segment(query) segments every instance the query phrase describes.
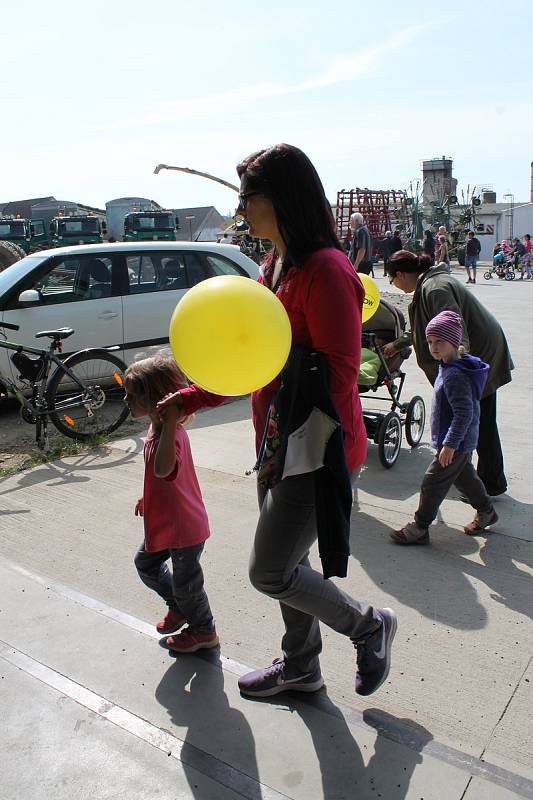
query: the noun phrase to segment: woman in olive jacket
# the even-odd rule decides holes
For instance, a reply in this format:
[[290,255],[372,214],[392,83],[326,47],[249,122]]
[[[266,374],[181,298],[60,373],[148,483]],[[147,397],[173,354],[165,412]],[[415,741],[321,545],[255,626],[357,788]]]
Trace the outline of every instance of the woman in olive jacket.
[[401,249],[388,260],[387,269],[392,284],[406,293],[415,293],[409,308],[410,331],[384,348],[384,354],[389,357],[411,343],[414,347],[418,364],[433,385],[436,378],[439,364],[431,357],[425,336],[425,329],[429,321],[442,311],[449,310],[459,313],[463,322],[463,344],[466,350],[491,366],[480,406],[480,424],[477,448],[478,460],[477,471],[489,495],[494,496],[504,493],[507,488],[501,445],[497,425],[496,390],[512,380],[511,371],[514,367],[504,332],[495,318],[481,303],[474,294],[448,272],[448,267],[443,264],[430,269],[429,258],[424,255],[418,256]]

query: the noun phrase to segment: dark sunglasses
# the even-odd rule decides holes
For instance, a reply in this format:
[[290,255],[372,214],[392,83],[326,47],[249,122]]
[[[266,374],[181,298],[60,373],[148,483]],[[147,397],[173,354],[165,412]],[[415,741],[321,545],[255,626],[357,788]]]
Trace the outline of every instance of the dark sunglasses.
[[392,285],[393,285],[396,278],[396,274],[389,276],[389,284]]
[[239,203],[237,209],[241,208],[244,210],[246,209],[248,200],[250,197],[257,196],[263,193],[259,191],[250,191],[248,192],[240,192],[238,195]]

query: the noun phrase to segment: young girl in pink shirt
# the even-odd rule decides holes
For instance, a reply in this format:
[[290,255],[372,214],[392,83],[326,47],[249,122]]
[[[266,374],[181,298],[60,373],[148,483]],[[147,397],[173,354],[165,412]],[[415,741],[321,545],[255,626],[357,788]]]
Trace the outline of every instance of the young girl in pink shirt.
[[[144,447],[145,470],[143,495],[136,503],[135,514],[144,518],[144,539],[135,556],[135,565],[142,581],[161,596],[168,606],[168,614],[155,626],[160,634],[173,634],[187,624],[179,633],[167,637],[166,644],[173,652],[186,653],[217,646],[219,642],[204,585],[204,578],[200,560],[205,541],[210,535],[208,519],[194,467],[188,434],[178,421],[179,412],[176,406],[170,406],[160,413],[156,411],[156,404],[168,395],[186,387],[188,382],[170,357],[156,356],[133,363],[126,371],[124,378],[127,403],[134,418],[149,417],[151,422]],[[170,559],[172,563],[172,573],[166,563]]]

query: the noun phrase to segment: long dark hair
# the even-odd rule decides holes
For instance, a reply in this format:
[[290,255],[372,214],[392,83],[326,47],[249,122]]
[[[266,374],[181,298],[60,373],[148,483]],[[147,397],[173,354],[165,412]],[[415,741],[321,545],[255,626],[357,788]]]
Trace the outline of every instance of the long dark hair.
[[[331,207],[327,200],[322,183],[315,168],[309,159],[299,148],[282,143],[251,154],[237,165],[237,173],[241,179],[245,174],[251,190],[260,191],[270,198],[273,205],[279,230],[287,247],[283,263],[284,272],[292,266],[301,267],[313,252],[326,247],[333,247],[344,252],[335,232],[335,225]],[[267,261],[266,266],[272,264],[279,255],[274,249]]]
[[427,254],[423,253],[418,256],[410,251],[403,250],[399,250],[392,255],[388,260],[386,268],[390,277],[394,277],[397,272],[416,273],[420,274],[427,271],[432,265],[432,258]]

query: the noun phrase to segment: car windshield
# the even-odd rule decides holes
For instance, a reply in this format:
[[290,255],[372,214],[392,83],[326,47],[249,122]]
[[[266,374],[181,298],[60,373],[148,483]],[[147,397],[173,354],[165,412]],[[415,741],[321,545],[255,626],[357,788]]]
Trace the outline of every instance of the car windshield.
[[96,218],[81,220],[62,220],[59,224],[59,233],[64,235],[77,234],[93,234],[98,232],[98,222]]
[[167,230],[173,228],[171,215],[158,214],[150,217],[138,217],[134,218],[134,228],[140,230],[150,229],[151,230]]
[[25,233],[24,228],[24,223],[21,221],[6,222],[0,222],[0,238],[23,238]]
[[45,261],[48,256],[44,257],[35,255],[26,257],[5,269],[0,274],[0,302],[2,302],[5,293],[18,283],[19,280],[41,263]]

